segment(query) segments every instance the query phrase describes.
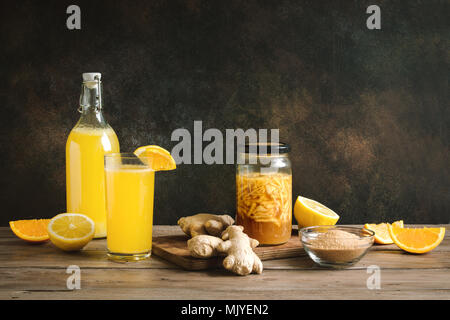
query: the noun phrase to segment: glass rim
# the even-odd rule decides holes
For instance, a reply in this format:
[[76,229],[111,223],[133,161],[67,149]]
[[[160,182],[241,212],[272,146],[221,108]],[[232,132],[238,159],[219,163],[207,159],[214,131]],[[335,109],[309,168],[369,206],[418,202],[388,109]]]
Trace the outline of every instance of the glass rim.
[[127,152],[109,153],[104,155],[104,160],[105,170],[110,170],[114,168],[121,168],[128,165],[139,166],[139,170],[144,168],[153,171],[155,171],[150,164],[145,161],[137,156],[136,154]]
[[108,153],[103,156],[106,158],[119,158],[136,159],[140,159],[138,156],[131,152],[120,152],[118,153]]
[[[300,234],[308,238],[309,237],[322,232],[317,230],[324,229],[330,230],[332,229],[346,231],[354,234],[359,235],[359,240],[364,239],[373,238],[375,234],[373,230],[362,228],[364,227],[357,227],[342,225],[318,225],[316,226],[304,227],[299,229]],[[335,238],[341,238],[339,237],[332,237]]]

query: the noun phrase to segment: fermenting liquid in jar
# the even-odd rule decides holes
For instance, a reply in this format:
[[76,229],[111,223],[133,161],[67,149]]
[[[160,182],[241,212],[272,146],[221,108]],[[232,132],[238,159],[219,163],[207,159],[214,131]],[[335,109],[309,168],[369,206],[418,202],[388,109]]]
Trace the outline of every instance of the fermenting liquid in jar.
[[282,244],[288,241],[291,237],[292,223],[292,175],[290,169],[290,162],[287,166],[278,170],[265,172],[262,170],[253,168],[249,169],[238,168],[236,175],[236,189],[237,203],[236,224],[244,226],[244,232],[250,237],[258,240],[261,245],[273,245]]

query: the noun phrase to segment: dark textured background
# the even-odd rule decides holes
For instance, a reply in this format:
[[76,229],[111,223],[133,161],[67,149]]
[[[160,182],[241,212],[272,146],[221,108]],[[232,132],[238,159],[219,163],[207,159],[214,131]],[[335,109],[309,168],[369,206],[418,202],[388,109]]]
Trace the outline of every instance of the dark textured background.
[[[341,215],[340,223],[354,223],[390,221],[402,218],[408,223],[448,223],[450,210],[449,133],[449,48],[448,1],[209,1],[1,1],[1,122],[0,134],[1,194],[1,225],[12,219],[53,216],[65,210],[65,142],[79,115],[77,111],[82,71],[100,71],[103,75],[106,119],[117,132],[123,152],[141,145],[158,144],[170,150],[176,144],[170,141],[172,130],[183,127],[193,130],[193,120],[203,120],[203,128],[280,128],[280,139],[291,143],[294,177],[293,192],[323,202]],[[234,165],[180,165],[177,171],[157,174],[155,224],[172,224],[181,216],[203,211],[235,213]],[[72,3],[80,4],[82,13],[82,31],[66,30],[66,7]],[[366,28],[366,7],[376,3],[382,8],[382,30],[372,32]]]

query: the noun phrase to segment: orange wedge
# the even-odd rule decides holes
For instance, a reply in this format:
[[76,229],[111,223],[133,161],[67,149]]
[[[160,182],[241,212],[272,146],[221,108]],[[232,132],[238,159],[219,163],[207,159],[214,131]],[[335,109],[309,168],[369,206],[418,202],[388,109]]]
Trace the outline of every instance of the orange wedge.
[[176,169],[176,165],[175,161],[171,155],[170,152],[159,146],[153,145],[146,146],[142,146],[135,150],[134,154],[138,157],[145,163],[150,166],[153,170],[157,171],[166,170],[172,170]]
[[[363,228],[368,229],[374,231],[375,233],[374,239],[375,243],[382,244],[390,244],[394,243],[390,236],[388,228],[388,223],[382,223],[378,224],[365,224]],[[392,225],[402,228],[403,228],[403,220],[401,220],[393,223]]]
[[47,230],[47,226],[50,220],[51,219],[33,219],[29,220],[22,220],[10,221],[9,224],[11,229],[17,237],[18,237],[29,242],[35,243],[39,243],[47,241],[49,237]]
[[392,225],[388,226],[389,233],[394,243],[402,249],[406,251],[411,253],[415,253],[419,254],[428,252],[434,249],[441,243],[444,238],[445,232],[445,228],[402,228]]

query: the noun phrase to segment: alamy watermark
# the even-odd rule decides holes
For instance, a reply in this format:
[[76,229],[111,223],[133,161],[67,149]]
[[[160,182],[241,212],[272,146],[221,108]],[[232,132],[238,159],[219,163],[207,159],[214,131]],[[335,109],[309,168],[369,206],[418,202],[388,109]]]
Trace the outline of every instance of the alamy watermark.
[[[81,30],[81,8],[77,5],[72,4],[67,7],[66,12],[69,15],[66,20],[66,26],[68,30]],[[377,5],[369,5],[366,10],[366,14],[371,14],[366,21],[366,25],[369,30],[377,30],[381,29],[381,8]]]
[[67,278],[66,283],[67,289],[72,290],[78,289],[77,290],[81,289],[81,271],[79,266],[75,265],[71,265],[67,267],[66,272],[66,273],[71,275]]
[[66,27],[70,30],[80,30],[81,28],[81,10],[79,6],[77,5],[71,5],[67,7],[66,12],[68,14],[70,14],[66,20]]
[[[171,141],[179,142],[172,149],[171,154],[177,164],[240,164],[247,163],[254,164],[257,162],[263,164],[269,164],[273,159],[263,157],[258,159],[254,158],[245,159],[238,155],[244,152],[244,144],[248,145],[248,153],[255,154],[262,154],[269,153],[273,155],[278,153],[278,149],[273,146],[279,145],[279,129],[255,129],[251,128],[244,131],[243,129],[225,129],[225,134],[217,128],[209,128],[203,132],[203,125],[202,121],[194,121],[194,127],[193,134],[188,130],[184,128],[180,128],[173,131],[171,135]],[[203,148],[205,142],[208,144]]]
[[373,290],[377,289],[377,290],[381,289],[381,270],[379,266],[375,265],[371,265],[367,267],[367,274],[371,274],[368,278],[366,282],[367,287],[369,290]]
[[377,5],[371,5],[367,7],[366,12],[368,14],[372,14],[367,18],[366,22],[366,25],[369,30],[380,30],[381,28],[381,10],[379,6]]

